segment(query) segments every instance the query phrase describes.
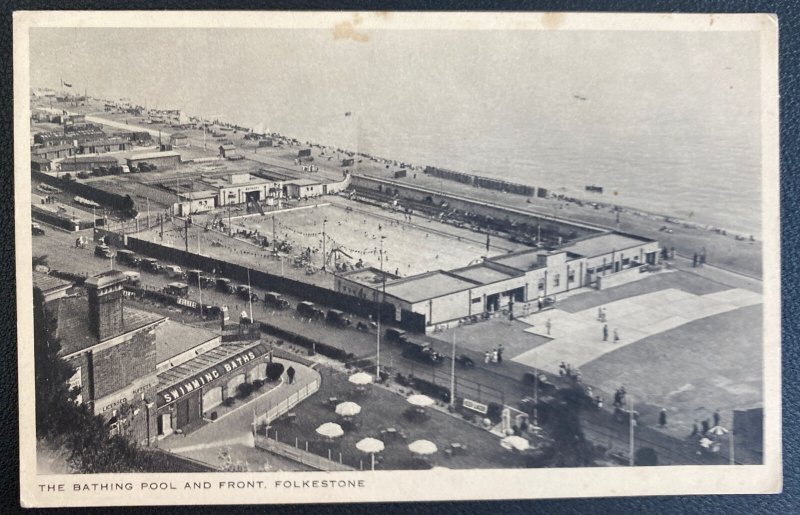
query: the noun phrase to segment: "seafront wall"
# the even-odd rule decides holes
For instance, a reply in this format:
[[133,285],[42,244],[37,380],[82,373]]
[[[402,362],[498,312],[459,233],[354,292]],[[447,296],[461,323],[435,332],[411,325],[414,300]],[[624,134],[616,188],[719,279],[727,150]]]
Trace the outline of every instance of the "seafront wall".
[[425,174],[444,179],[472,185],[483,188],[501,191],[530,197],[535,196],[546,198],[548,193],[546,189],[492,178],[468,174],[460,172],[430,166],[426,166],[424,170]]
[[389,198],[396,195],[401,199],[410,200],[421,205],[438,206],[443,202],[447,202],[448,206],[462,211],[490,217],[497,220],[507,220],[512,223],[534,225],[538,223],[557,228],[557,232],[573,239],[600,233],[606,229],[576,222],[569,222],[550,216],[520,210],[469,198],[454,194],[438,191],[401,182],[367,175],[355,175],[352,180],[353,187],[370,195],[379,194]]

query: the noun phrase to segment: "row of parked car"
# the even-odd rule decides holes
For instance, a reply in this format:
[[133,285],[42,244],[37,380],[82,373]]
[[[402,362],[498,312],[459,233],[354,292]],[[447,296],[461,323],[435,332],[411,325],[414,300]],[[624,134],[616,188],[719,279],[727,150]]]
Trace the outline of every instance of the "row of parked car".
[[[186,297],[189,293],[189,284],[209,288],[214,288],[222,293],[235,294],[247,301],[262,301],[269,307],[279,310],[290,309],[290,302],[277,292],[265,292],[262,300],[250,286],[237,284],[225,277],[215,277],[196,269],[184,271],[179,265],[162,265],[156,259],[137,256],[133,251],[123,249],[115,252],[105,244],[98,244],[95,249],[95,255],[107,258],[116,256],[119,262],[154,274],[165,273],[170,277],[184,280],[188,282],[172,282],[163,289],[166,293],[179,297]],[[433,349],[429,343],[408,335],[405,330],[390,327],[385,330],[385,341],[402,347],[404,357],[435,366],[441,365],[445,359],[443,355]],[[352,326],[353,320],[344,312],[337,309],[324,310],[310,301],[300,301],[295,308],[300,317],[323,321],[334,327],[345,328]],[[474,367],[475,363],[470,357],[462,354],[456,358],[456,363],[465,368]],[[129,282],[138,285],[140,281],[139,272],[126,272]],[[374,327],[374,323],[367,324],[359,321],[356,326],[357,330],[368,331]]]

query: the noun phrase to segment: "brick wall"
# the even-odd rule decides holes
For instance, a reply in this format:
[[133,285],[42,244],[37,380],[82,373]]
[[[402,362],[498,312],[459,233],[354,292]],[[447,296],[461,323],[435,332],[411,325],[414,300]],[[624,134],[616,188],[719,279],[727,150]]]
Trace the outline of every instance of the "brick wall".
[[153,372],[156,368],[156,357],[155,334],[153,330],[137,331],[130,340],[104,350],[94,353],[93,362],[94,398],[100,398],[125,387],[136,379]]

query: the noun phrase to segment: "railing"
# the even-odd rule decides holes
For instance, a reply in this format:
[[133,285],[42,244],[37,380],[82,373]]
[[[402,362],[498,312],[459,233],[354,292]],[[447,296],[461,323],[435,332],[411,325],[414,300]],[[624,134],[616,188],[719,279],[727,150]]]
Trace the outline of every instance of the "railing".
[[292,408],[311,395],[315,393],[319,390],[319,380],[316,379],[310,383],[269,409],[262,415],[258,417],[258,423],[264,423],[268,424],[284,414],[289,412]]
[[256,435],[255,442],[256,447],[266,451],[305,465],[321,471],[351,471],[355,470],[353,467],[328,459],[318,455],[261,435]]

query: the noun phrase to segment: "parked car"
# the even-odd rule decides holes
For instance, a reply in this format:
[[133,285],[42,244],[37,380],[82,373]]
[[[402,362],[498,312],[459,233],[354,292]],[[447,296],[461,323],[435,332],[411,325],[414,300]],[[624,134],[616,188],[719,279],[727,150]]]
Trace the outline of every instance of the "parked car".
[[153,258],[143,258],[140,266],[144,270],[153,273],[160,273],[164,268],[159,264],[157,260]]
[[406,331],[399,329],[390,327],[386,329],[385,334],[385,340],[391,342],[398,343],[405,343],[407,340],[407,335]]
[[350,326],[352,323],[352,321],[343,311],[334,309],[330,309],[327,313],[326,320],[327,323],[338,327],[344,328]]
[[111,248],[104,244],[98,244],[95,248],[94,254],[98,257],[107,258],[112,258],[116,255]]
[[266,292],[264,295],[264,303],[276,309],[283,310],[289,308],[290,304],[286,299],[282,298],[279,293],[271,292]]
[[45,232],[38,223],[32,223],[32,235],[36,236],[45,234]]
[[176,265],[165,265],[164,269],[169,277],[178,278],[184,278],[184,273],[181,267]]
[[172,282],[167,285],[164,289],[165,293],[176,296],[181,297],[185,297],[188,295],[189,289],[188,285],[184,283],[178,282]]
[[141,282],[140,273],[133,271],[123,271],[124,275],[126,276],[126,280],[128,284],[135,286],[139,286]]
[[408,341],[405,345],[402,355],[404,357],[435,366],[441,365],[444,361],[444,357],[429,345],[420,342]]
[[250,300],[257,301],[259,300],[258,295],[252,291],[251,287],[247,285],[239,285],[237,288],[237,294],[242,298],[246,300]]
[[323,311],[315,306],[314,303],[307,301],[302,301],[297,304],[297,310],[299,315],[305,318],[319,319],[324,318],[325,315]]
[[117,251],[117,259],[119,263],[123,264],[127,264],[132,265],[133,261],[136,256],[134,252],[130,250],[125,249],[121,249]]
[[230,279],[224,278],[218,278],[216,281],[216,288],[220,291],[226,293],[232,293],[236,290],[234,286],[231,282]]

